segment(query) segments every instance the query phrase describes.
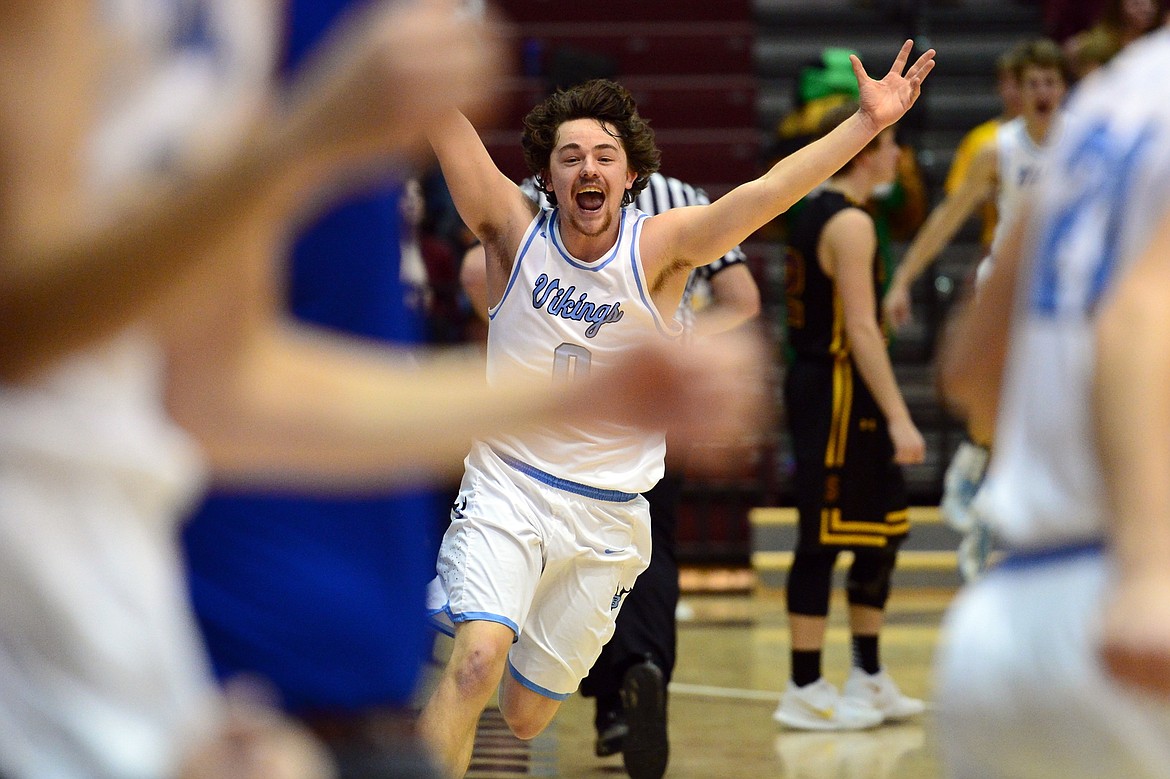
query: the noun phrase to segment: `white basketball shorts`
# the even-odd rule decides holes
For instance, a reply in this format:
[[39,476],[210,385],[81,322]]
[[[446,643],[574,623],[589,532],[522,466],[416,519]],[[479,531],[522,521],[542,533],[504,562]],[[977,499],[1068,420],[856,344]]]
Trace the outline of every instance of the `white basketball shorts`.
[[641,495],[612,492],[562,480],[515,461],[507,461],[484,443],[476,443],[465,461],[465,473],[438,556],[437,573],[428,590],[428,610],[437,627],[451,635],[455,623],[484,619],[509,626],[517,637],[509,655],[509,672],[524,686],[546,697],[562,700],[574,692],[613,633],[616,618],[624,598],[648,564],[651,550],[648,503]]

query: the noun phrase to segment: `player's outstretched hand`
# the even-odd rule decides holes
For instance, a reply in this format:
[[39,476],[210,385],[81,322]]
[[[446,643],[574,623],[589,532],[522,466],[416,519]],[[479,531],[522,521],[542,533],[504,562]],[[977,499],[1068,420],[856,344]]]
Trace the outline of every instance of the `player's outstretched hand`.
[[653,339],[627,351],[619,368],[592,376],[590,396],[611,406],[602,415],[637,427],[667,431],[672,446],[691,449],[690,464],[701,469],[722,469],[727,463],[718,462],[722,450],[735,449],[767,428],[770,412],[766,399],[766,376],[773,361],[760,337],[755,332],[737,331],[701,339],[685,346]]
[[469,14],[457,0],[434,0],[424,3],[372,2],[357,8],[338,25],[298,72],[286,101],[286,122],[276,143],[306,150],[326,163],[348,160],[358,163],[371,156],[416,152],[425,147],[423,135],[428,124],[453,107],[472,117],[489,115],[498,103],[495,96],[509,67],[499,18]]
[[858,82],[860,111],[872,122],[875,132],[892,124],[902,117],[916,101],[920,93],[922,83],[934,66],[935,49],[929,49],[907,70],[906,65],[913,46],[913,40],[907,40],[903,45],[888,73],[879,81],[869,77],[858,57],[854,55],[849,56]]

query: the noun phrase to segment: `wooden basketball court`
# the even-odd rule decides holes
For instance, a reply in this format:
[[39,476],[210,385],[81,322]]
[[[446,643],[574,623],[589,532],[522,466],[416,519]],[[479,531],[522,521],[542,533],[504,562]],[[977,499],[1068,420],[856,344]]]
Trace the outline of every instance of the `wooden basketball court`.
[[[941,776],[930,708],[919,720],[855,733],[806,733],[785,730],[770,719],[788,674],[788,638],[782,591],[757,587],[745,593],[684,595],[683,605],[689,613],[679,626],[679,658],[670,698],[669,723],[672,751],[667,777],[685,779],[936,779]],[[511,737],[496,711],[489,708],[482,719],[469,777],[480,779],[523,776],[552,776],[579,779],[626,776],[619,756],[600,759],[593,756],[593,701],[576,695],[567,700],[553,725],[536,740],[525,744]],[[955,592],[950,588],[904,588],[892,594],[882,646],[883,662],[907,694],[931,700],[931,666],[941,615]],[[833,603],[825,654],[825,676],[840,686],[849,670],[849,641],[843,600],[838,595]]]

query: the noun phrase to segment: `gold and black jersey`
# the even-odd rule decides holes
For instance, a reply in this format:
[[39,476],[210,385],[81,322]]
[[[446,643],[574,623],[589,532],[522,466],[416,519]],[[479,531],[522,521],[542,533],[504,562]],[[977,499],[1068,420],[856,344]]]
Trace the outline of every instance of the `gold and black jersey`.
[[[883,413],[855,367],[845,331],[843,308],[833,280],[823,271],[817,257],[817,246],[826,223],[842,210],[857,206],[840,193],[827,191],[808,199],[793,219],[787,268],[788,331],[792,357],[785,381],[784,397],[795,462],[793,490],[800,517],[799,546],[805,548],[895,549],[909,531],[905,485],[902,471],[893,461],[893,447]],[[872,263],[876,302],[881,279],[876,253]]]
[[[797,212],[791,217],[785,276],[788,343],[795,358],[825,359],[847,354],[849,347],[845,332],[843,308],[833,280],[824,272],[818,258],[818,244],[825,225],[838,213],[848,208],[861,207],[841,193],[833,191],[823,191],[806,199]],[[880,290],[882,270],[875,250],[872,270],[876,300]]]

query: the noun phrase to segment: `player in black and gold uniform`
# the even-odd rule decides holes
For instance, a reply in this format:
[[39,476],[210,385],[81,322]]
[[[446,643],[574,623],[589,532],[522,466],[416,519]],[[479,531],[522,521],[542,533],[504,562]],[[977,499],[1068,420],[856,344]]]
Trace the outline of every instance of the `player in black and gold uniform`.
[[[878,260],[875,224],[862,205],[876,186],[893,179],[898,153],[892,129],[882,133],[804,204],[790,225],[787,276],[788,338],[792,356],[787,373],[784,396],[796,461],[795,491],[799,517],[799,536],[788,583],[787,602],[792,640],[792,676],[773,718],[797,729],[859,729],[922,712],[923,702],[903,695],[879,663],[878,641],[898,547],[909,531],[905,484],[899,465],[923,460],[924,439],[914,425],[895,381],[878,312],[882,266]],[[834,564],[843,549],[855,553],[847,578],[854,666],[842,694],[821,675],[821,658]],[[851,114],[848,106],[827,114],[825,132]]]

